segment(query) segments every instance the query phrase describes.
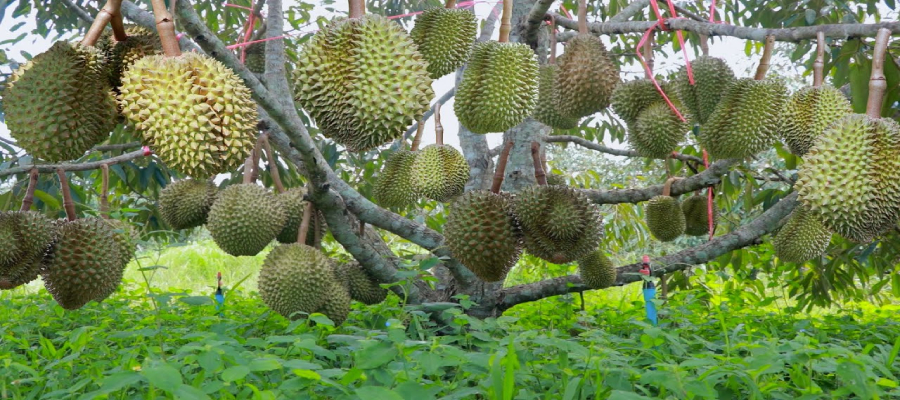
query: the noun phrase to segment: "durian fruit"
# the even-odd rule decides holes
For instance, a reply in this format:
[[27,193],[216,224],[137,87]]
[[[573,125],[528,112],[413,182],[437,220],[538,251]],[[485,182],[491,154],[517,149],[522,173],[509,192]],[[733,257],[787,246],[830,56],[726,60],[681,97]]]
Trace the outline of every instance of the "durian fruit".
[[486,190],[475,190],[466,192],[451,205],[444,228],[446,244],[454,258],[458,260],[482,280],[490,282],[502,280],[518,260],[522,250],[522,241],[518,223],[513,213],[508,196],[493,193]]
[[645,217],[647,226],[651,233],[656,239],[664,242],[671,241],[675,239],[684,233],[686,225],[686,220],[680,204],[676,199],[670,196],[670,187],[676,178],[670,178],[666,183],[662,195],[655,196],[649,200],[645,208]]
[[424,148],[416,154],[410,169],[410,181],[413,192],[437,201],[446,202],[462,194],[466,183],[469,178],[469,166],[464,156],[452,146],[440,144],[432,144]]
[[493,132],[503,132],[519,124],[534,111],[538,93],[538,66],[533,50],[526,44],[518,43],[486,41],[475,44],[461,81],[457,87],[454,105],[455,113],[462,125],[473,133],[482,134]]
[[792,153],[799,156],[805,155],[813,145],[815,141],[832,123],[852,113],[851,104],[841,91],[831,86],[805,87],[792,95],[786,105],[782,121],[781,136]]
[[53,245],[44,260],[44,267],[41,273],[46,287],[58,304],[68,310],[78,309],[92,300],[102,301],[119,285],[124,267],[121,262],[123,256],[119,254],[121,248],[115,239],[116,233],[108,222],[99,218],[85,218],[59,223],[57,240]]
[[204,181],[192,179],[183,179],[167,185],[159,194],[159,211],[162,218],[171,228],[176,230],[192,228],[206,224],[209,210],[217,197],[218,189],[212,181]]
[[245,65],[250,71],[255,73],[260,74],[265,72],[265,50],[266,42],[258,42],[246,46],[245,55]]
[[602,219],[598,208],[588,197],[578,190],[565,186],[534,185],[526,188],[516,195],[514,209],[521,225],[527,251],[532,254],[553,263],[561,264],[577,260],[595,250],[602,238]]
[[[296,187],[279,194],[276,196],[280,204],[281,209],[285,211],[286,217],[285,222],[283,227],[276,237],[277,241],[281,243],[292,243],[297,242],[298,238],[299,229],[307,203],[305,197],[307,193],[305,188],[300,187]],[[308,230],[305,244],[312,247],[316,247],[316,237],[320,239],[324,236],[326,227],[324,217],[318,210],[314,215],[315,223],[311,219]]]
[[139,59],[124,71],[118,99],[123,115],[142,132],[144,142],[153,148],[154,152],[169,167],[191,177],[202,179],[233,170],[242,164],[253,148],[257,131],[257,108],[250,95],[250,91],[236,74],[218,61],[203,54],[191,52],[175,57],[152,55]]
[[325,301],[319,309],[315,311],[325,315],[337,326],[342,324],[348,318],[351,308],[351,297],[348,291],[340,282],[334,281],[328,283],[329,288],[328,291],[329,295],[326,297]]
[[121,86],[121,79],[123,72],[139,59],[149,55],[159,55],[163,54],[161,43],[158,35],[155,31],[136,25],[125,25],[125,31],[128,37],[125,41],[117,41],[109,30],[99,41],[108,43],[97,47],[108,47],[106,54],[108,77],[111,86],[114,90]]
[[234,256],[252,256],[257,254],[261,251],[282,231],[287,216],[281,202],[264,188],[255,184],[250,183],[229,186],[220,191],[209,212],[207,226],[213,239],[220,248],[227,253]]
[[387,295],[388,291],[380,286],[378,282],[371,278],[358,262],[354,261],[337,265],[335,271],[336,278],[342,283],[349,293],[351,299],[361,302],[368,305],[378,304],[385,300]]
[[[113,239],[116,246],[118,256],[115,260],[117,267],[110,271],[110,281],[121,282],[126,268],[129,262],[134,258],[136,247],[135,235],[132,227],[123,221],[112,219],[106,219],[105,222],[109,225],[113,232]],[[118,285],[107,285],[98,291],[96,299],[104,299],[116,291]]]
[[707,56],[701,56],[691,62],[692,71],[694,79],[694,85],[690,84],[686,66],[681,68],[672,82],[677,94],[689,113],[697,123],[706,124],[724,95],[726,90],[735,80],[735,74],[723,59]]
[[852,114],[837,121],[825,130],[807,154],[798,172],[799,177],[794,187],[799,194],[799,199],[813,217],[830,230],[850,240],[866,243],[893,227],[900,216],[900,152],[900,125],[891,119],[873,118],[860,114]]
[[609,287],[615,284],[617,277],[617,271],[612,262],[602,251],[596,250],[578,261],[578,269],[583,282],[591,289],[601,289]]
[[20,254],[16,228],[17,222],[12,213],[0,212],[0,271],[7,266],[12,264],[19,260]]
[[802,204],[798,204],[788,220],[773,240],[775,255],[783,261],[798,263],[807,261],[824,253],[830,241],[832,233],[827,229],[806,210]]
[[635,124],[641,112],[655,103],[658,103],[662,98],[652,81],[648,79],[637,79],[621,83],[616,86],[611,96],[610,100],[613,111],[629,125]]
[[701,130],[699,140],[712,157],[720,159],[734,158],[743,159],[770,148],[778,137],[781,124],[781,115],[787,100],[786,88],[783,82],[769,79],[756,81],[746,77],[735,81],[726,91],[720,103]]
[[312,117],[325,136],[331,138],[351,151],[365,151],[399,138],[412,122],[420,119],[428,108],[433,92],[426,62],[409,36],[400,25],[382,16],[369,14],[360,18],[336,20],[315,35],[303,50],[301,57],[305,61],[294,70],[295,98]]
[[424,11],[416,18],[414,26],[410,32],[410,36],[424,59],[428,64],[427,70],[433,80],[453,72],[467,62],[476,35],[477,23],[474,13],[463,9],[432,8]]
[[[708,235],[709,231],[708,220],[708,210],[707,197],[699,195],[692,195],[682,202],[681,207],[685,220],[685,234],[693,236],[699,236]],[[717,209],[713,206],[713,221],[715,227],[717,216]]]
[[3,95],[3,106],[8,128],[17,145],[34,157],[49,162],[57,162],[79,158],[90,148],[106,139],[116,125],[116,107],[106,77],[104,56],[94,47],[59,41],[14,72],[7,82],[7,87]]
[[553,186],[567,186],[567,181],[565,176],[557,174],[547,174],[546,176],[547,184]]
[[[688,123],[682,121],[679,117],[665,101],[659,101],[647,107],[640,112],[635,122],[631,125],[628,136],[628,140],[632,147],[642,156],[656,158],[664,158],[668,156],[679,147],[690,127]],[[672,101],[676,108],[680,106],[680,102]]]
[[385,161],[383,169],[375,182],[374,195],[376,202],[383,207],[395,208],[404,207],[413,203],[418,199],[419,194],[413,191],[413,187],[411,182],[412,166],[415,161],[417,156],[417,152],[401,149],[390,155]]
[[565,53],[558,58],[559,70],[556,77],[558,94],[557,110],[563,116],[571,118],[580,118],[597,112],[609,106],[612,93],[616,86],[620,81],[618,67],[610,58],[605,47],[599,37],[587,33],[580,33],[567,42]]
[[540,66],[538,76],[539,83],[538,95],[538,99],[534,110],[533,117],[542,123],[551,127],[561,129],[572,129],[578,126],[579,119],[563,117],[556,109],[558,100],[556,84],[556,76],[558,72],[558,66],[555,64],[546,64]]
[[[0,214],[0,231],[4,236],[0,241],[4,246],[3,252],[4,256],[0,263],[0,290],[12,289],[36,279],[40,272],[41,262],[56,237],[56,227],[53,222],[40,213],[28,211],[20,211],[16,212],[7,212]],[[12,232],[11,238],[5,234]]]

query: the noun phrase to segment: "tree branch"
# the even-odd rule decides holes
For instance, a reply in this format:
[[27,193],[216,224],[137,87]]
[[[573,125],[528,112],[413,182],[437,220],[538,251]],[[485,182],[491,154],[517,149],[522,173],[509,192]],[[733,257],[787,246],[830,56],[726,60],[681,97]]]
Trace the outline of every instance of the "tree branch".
[[[719,160],[714,163],[705,171],[699,174],[683,179],[676,181],[671,187],[671,195],[675,196],[691,192],[714,185],[720,182],[720,177],[728,171],[730,167],[740,161],[736,159]],[[592,201],[598,204],[607,204],[636,203],[648,200],[653,197],[662,194],[664,185],[656,185],[643,188],[614,190],[586,190],[584,191]]]
[[523,19],[523,23],[520,27],[521,31],[521,36],[524,42],[536,48],[538,31],[546,17],[547,12],[555,0],[536,0],[528,15]]
[[[423,115],[422,119],[420,121],[424,123],[426,121],[434,115],[435,108],[438,104],[445,105],[450,99],[454,97],[456,90],[456,85],[450,89],[439,98],[436,101]],[[420,122],[416,120],[407,130],[401,139],[396,141],[391,147],[395,150],[400,148],[402,142],[409,139],[417,130]]]
[[71,10],[77,17],[86,23],[90,26],[93,22],[94,18],[93,16],[81,7],[74,3],[70,0],[62,0],[65,6]]
[[702,164],[703,159],[695,156],[678,153],[676,155],[667,157],[648,157],[640,155],[637,151],[631,150],[615,149],[604,146],[577,136],[561,135],[545,136],[543,141],[550,143],[574,143],[585,148],[612,155],[628,157],[637,157],[659,159],[675,158],[681,161],[690,161]]
[[58,169],[65,171],[83,171],[97,169],[104,164],[112,165],[133,160],[144,156],[143,149],[109,158],[96,161],[80,163],[44,164],[30,165],[26,165],[10,169],[0,170],[0,177],[27,172],[33,168],[39,169],[37,170],[43,173],[54,172]]
[[119,144],[115,144],[99,145],[94,147],[91,151],[103,152],[110,151],[127,150],[133,148],[141,147],[142,146],[141,142],[129,142],[127,143]]
[[623,22],[627,21],[639,13],[650,4],[650,0],[635,0],[623,9],[617,14],[609,19],[609,22]]

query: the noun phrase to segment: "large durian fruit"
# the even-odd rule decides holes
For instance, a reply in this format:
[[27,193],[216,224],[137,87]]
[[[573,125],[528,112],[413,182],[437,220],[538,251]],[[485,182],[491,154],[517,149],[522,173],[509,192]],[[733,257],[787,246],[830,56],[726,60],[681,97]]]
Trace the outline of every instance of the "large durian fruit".
[[11,289],[32,281],[38,277],[43,259],[56,237],[56,225],[42,214],[30,211],[0,212],[0,244],[3,248],[0,252],[0,290]]
[[691,85],[686,66],[681,68],[672,82],[678,96],[695,121],[700,124],[706,124],[724,95],[725,91],[735,80],[735,74],[723,59],[707,56],[701,56],[691,62],[692,71],[695,85]]
[[420,195],[414,191],[411,181],[412,170],[412,166],[415,161],[417,156],[417,152],[404,149],[400,149],[388,156],[384,163],[384,166],[375,183],[374,188],[374,196],[379,205],[384,207],[395,208],[404,207],[414,203]]
[[105,61],[103,54],[95,47],[58,41],[45,52],[38,55],[15,71],[7,82],[7,87],[3,95],[3,105],[7,126],[17,145],[34,157],[49,162],[57,162],[78,158],[95,145],[105,140],[116,125],[116,105],[106,78]]
[[171,228],[176,230],[192,228],[206,224],[209,211],[217,196],[218,189],[212,181],[206,181],[190,179],[183,179],[167,185],[159,194],[159,211],[162,218]]
[[651,80],[647,79],[637,79],[621,83],[615,87],[610,99],[612,110],[630,126],[636,122],[640,113],[653,104],[661,101],[662,97]]
[[489,282],[502,280],[518,260],[523,248],[518,222],[514,216],[508,196],[493,193],[486,190],[475,190],[464,193],[451,206],[443,229],[447,246],[454,257],[481,279]]
[[190,52],[174,57],[152,55],[137,60],[123,74],[118,100],[124,116],[142,132],[143,140],[166,165],[188,176],[200,179],[231,171],[241,165],[252,150],[257,132],[257,110],[249,90],[235,73],[218,61],[202,54]]
[[685,220],[685,216],[677,199],[667,195],[660,195],[654,197],[649,200],[645,208],[645,215],[647,226],[653,236],[658,240],[665,242],[672,241],[684,233],[686,224]]
[[831,86],[810,87],[804,88],[793,94],[787,102],[782,120],[781,136],[792,153],[799,156],[805,155],[813,145],[816,139],[834,122],[852,113],[851,104],[841,91]]
[[602,238],[602,219],[598,208],[588,197],[578,190],[565,186],[534,185],[525,188],[515,196],[514,208],[522,229],[526,248],[529,253],[550,262],[560,264],[577,260],[596,250]]
[[410,180],[412,192],[440,202],[447,202],[462,194],[469,177],[469,166],[464,156],[457,150],[451,146],[442,144],[433,144],[427,146],[416,154],[410,168]]
[[366,272],[358,262],[353,261],[340,264],[335,267],[335,276],[349,292],[350,298],[368,305],[372,305],[380,303],[386,299],[388,291],[384,288]]
[[775,253],[782,261],[800,263],[819,256],[824,253],[830,241],[832,233],[827,229],[806,210],[802,204],[798,204],[786,223],[775,237],[773,243]]
[[461,81],[457,88],[454,105],[455,113],[462,125],[473,133],[482,134],[493,132],[503,132],[519,124],[534,111],[538,93],[538,65],[533,50],[526,44],[518,43],[486,41],[475,44]]
[[128,38],[123,41],[116,41],[111,31],[106,31],[99,40],[97,47],[103,49],[107,64],[107,74],[111,87],[116,91],[121,84],[122,74],[137,60],[149,55],[159,55],[163,54],[161,43],[158,35],[155,31],[136,25],[125,25],[125,32]]
[[282,204],[278,199],[264,188],[255,184],[249,183],[229,186],[220,191],[209,212],[207,227],[213,239],[220,248],[227,253],[234,256],[252,256],[257,254],[265,248],[283,229],[287,216]]
[[807,154],[798,172],[799,177],[794,187],[799,192],[799,199],[813,217],[831,231],[853,241],[865,243],[894,227],[900,215],[900,127],[894,120],[880,118],[873,118],[860,114],[852,114],[837,121],[825,130]]
[[609,56],[605,47],[599,37],[587,33],[580,33],[567,42],[565,53],[558,58],[559,70],[557,74],[557,110],[563,116],[571,118],[580,118],[597,112],[609,106],[612,93],[620,81],[618,67]]
[[557,110],[558,97],[556,85],[556,76],[558,73],[558,66],[555,64],[546,64],[540,66],[538,77],[539,82],[538,99],[534,110],[533,117],[540,122],[551,127],[561,129],[572,129],[578,126],[579,118],[570,118],[562,116]]
[[735,158],[743,159],[770,148],[778,138],[781,124],[781,115],[787,100],[786,88],[783,82],[774,79],[758,80],[743,78],[735,81],[726,91],[720,103],[703,127],[699,138],[700,142],[708,151],[710,156],[719,159]]
[[[650,105],[640,112],[634,123],[630,127],[628,134],[628,140],[632,147],[642,156],[656,158],[665,158],[678,148],[690,129],[690,125],[679,117],[665,101],[659,101]],[[681,105],[678,101],[672,101],[677,108]]]
[[351,151],[365,151],[399,138],[412,122],[420,119],[428,108],[433,92],[427,66],[412,40],[400,25],[382,16],[369,14],[357,19],[337,19],[313,37],[303,50],[301,57],[305,61],[294,70],[295,98],[312,117],[325,136],[331,138]]
[[[692,195],[682,202],[681,207],[685,220],[685,234],[693,236],[701,236],[709,234],[708,202],[707,197],[699,195]],[[717,222],[717,209],[713,206],[713,219],[714,229]]]
[[577,261],[578,265],[579,273],[583,282],[591,289],[601,289],[609,287],[615,284],[617,277],[617,271],[612,262],[602,251],[597,250]]
[[[276,196],[280,203],[286,215],[285,222],[282,229],[276,237],[277,241],[281,243],[292,243],[297,242],[299,235],[299,228],[302,221],[303,215],[308,203],[306,199],[307,190],[302,187],[296,187],[279,194]],[[324,216],[318,209],[312,216],[307,232],[305,244],[312,247],[318,247],[317,239],[321,240],[325,233],[326,227]]]
[[410,32],[410,36],[424,59],[428,64],[427,70],[433,80],[453,72],[467,62],[476,35],[477,23],[475,15],[470,11],[462,9],[432,8],[424,11],[416,18],[414,26]]

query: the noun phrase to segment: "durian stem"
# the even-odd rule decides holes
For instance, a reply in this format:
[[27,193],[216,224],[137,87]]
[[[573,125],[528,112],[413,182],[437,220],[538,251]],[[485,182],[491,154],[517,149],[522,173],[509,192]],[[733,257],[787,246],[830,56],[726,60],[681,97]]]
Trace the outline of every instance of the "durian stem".
[[544,186],[547,185],[546,176],[542,164],[540,154],[540,145],[537,141],[533,141],[531,147],[531,153],[533,161],[536,181],[537,181],[538,185]]
[[586,0],[579,0],[578,7],[578,33],[583,34],[589,33],[587,21],[587,11]]
[[423,119],[418,123],[417,128],[416,134],[414,137],[410,151],[414,152],[417,151],[419,148],[424,130],[425,120]]
[[27,188],[26,193],[21,206],[20,211],[26,211],[30,210],[34,197],[34,193],[36,189],[39,173],[36,168],[32,168],[29,173],[29,184]]
[[262,134],[260,139],[266,154],[268,162],[268,169],[277,193],[285,193],[285,188],[281,180],[280,175],[273,151],[268,140],[268,134]]
[[556,64],[557,47],[557,43],[556,26],[555,18],[551,13],[550,18],[550,43],[549,41],[550,54],[548,64],[552,65]]
[[653,46],[654,42],[655,32],[650,32],[648,38],[644,43],[643,54],[647,67],[645,70],[645,72],[647,79],[653,79],[653,70],[654,66],[653,51]]
[[109,191],[109,168],[108,164],[102,164],[101,167],[102,177],[101,190],[100,205],[99,205],[101,216],[106,219],[109,219],[109,203],[108,199]]
[[878,30],[876,35],[875,46],[873,51],[872,70],[869,85],[869,95],[867,103],[866,114],[873,118],[880,118],[884,94],[887,88],[886,79],[884,73],[884,61],[887,48],[891,33],[889,29],[883,28]]
[[261,145],[262,135],[260,135],[253,149],[251,154],[253,158],[251,171],[252,181],[255,182],[259,179],[259,168],[261,157]]
[[821,87],[824,81],[824,63],[825,41],[825,35],[823,31],[817,31],[817,40],[816,57],[813,66],[814,79],[813,84],[814,87]]
[[677,180],[682,179],[679,177],[669,177],[665,182],[662,194],[664,196],[670,196],[671,192],[671,185]]
[[700,44],[701,52],[703,56],[708,56],[709,54],[708,35],[702,34],[700,34]]
[[353,19],[357,19],[362,17],[366,14],[365,5],[365,0],[349,0],[349,18]]
[[503,10],[501,20],[498,42],[505,43],[509,41],[509,36],[511,29],[511,20],[513,4],[513,0],[503,0]]
[[499,156],[493,179],[491,191],[496,194],[500,192],[505,173],[505,171],[511,149],[514,143],[510,141],[505,144],[505,145]]
[[456,0],[446,0],[445,4],[445,8],[450,9],[456,8],[457,2]]
[[540,156],[541,165],[545,172],[550,170],[549,169],[546,156],[546,149],[542,149]]
[[311,201],[307,201],[306,207],[305,207],[298,233],[298,243],[302,244],[306,244],[307,235],[309,227],[311,217],[313,213],[313,205]]
[[754,80],[763,80],[765,77],[769,67],[772,53],[774,47],[775,37],[772,35],[767,35],[765,41],[763,54],[756,72]]
[[443,136],[444,130],[442,124],[441,125],[440,112],[441,105],[439,102],[435,104],[434,120],[435,122],[435,136],[436,144],[440,146],[444,144],[443,140]]
[[253,157],[252,151],[245,161],[243,169],[243,176],[242,183],[245,184],[254,183],[253,174]]
[[181,52],[175,31],[174,19],[167,9],[165,4],[165,0],[151,0],[155,18],[156,26],[164,53],[168,57],[176,57],[181,55]]
[[111,23],[117,41],[125,41],[127,37],[124,30],[120,8],[123,0],[107,0],[106,4],[101,8],[85,36],[81,42],[81,44],[89,46],[94,46],[102,34],[107,23]]
[[68,180],[67,181],[65,170],[59,167],[56,171],[60,182],[60,190],[62,193],[63,199],[63,203],[67,218],[68,221],[73,221],[77,219],[74,203],[70,191]]
[[313,231],[314,233],[314,247],[317,249],[321,249],[322,236],[322,232],[319,228],[321,223],[319,220],[320,216],[319,213],[313,213],[312,217],[311,215],[312,223],[315,228]]

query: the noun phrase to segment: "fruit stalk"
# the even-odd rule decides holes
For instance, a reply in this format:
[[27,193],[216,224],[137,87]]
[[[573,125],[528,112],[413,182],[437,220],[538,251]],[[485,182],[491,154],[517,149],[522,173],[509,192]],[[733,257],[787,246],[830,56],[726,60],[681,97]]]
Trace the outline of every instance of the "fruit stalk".
[[26,193],[21,206],[20,211],[28,211],[33,203],[34,193],[35,192],[38,179],[38,168],[32,168],[29,173],[29,184],[27,188]]
[[875,46],[873,51],[872,70],[869,85],[869,95],[867,103],[866,114],[873,118],[880,118],[883,99],[887,86],[886,79],[884,73],[884,60],[889,39],[891,34],[890,30],[881,27],[876,34]]
[[508,161],[509,154],[514,143],[510,141],[505,144],[505,145],[499,156],[493,179],[491,191],[496,194],[500,192],[505,173],[506,166]]
[[60,190],[63,196],[63,203],[67,218],[68,221],[73,221],[77,218],[73,200],[71,195],[68,181],[66,177],[65,170],[62,168],[57,168],[56,172],[60,181]]
[[762,57],[754,78],[756,80],[762,80],[764,79],[769,68],[770,62],[771,57],[774,46],[775,39],[773,35],[767,35],[766,38]]
[[259,168],[261,156],[262,146],[261,144],[262,136],[261,134],[257,140],[251,153],[252,158],[253,156],[252,173],[252,181],[255,182],[259,179]]
[[254,157],[252,152],[245,161],[243,169],[243,175],[242,184],[248,184],[254,182],[253,175],[253,159]]
[[578,23],[577,21],[578,29],[578,33],[583,34],[588,33],[587,16],[587,11],[586,0],[579,0],[578,7]]
[[708,56],[709,54],[708,36],[703,34],[700,34],[700,45],[701,51],[703,56]]
[[545,186],[547,185],[546,175],[542,166],[540,154],[540,145],[537,141],[533,141],[531,147],[531,153],[533,161],[535,173],[535,177],[537,181],[538,185]]
[[313,205],[311,201],[307,201],[306,205],[298,233],[298,243],[302,244],[306,243],[307,236],[307,232],[309,228],[310,220],[312,216],[313,212]]
[[425,121],[424,119],[418,122],[416,135],[414,137],[410,150],[413,152],[417,151],[420,145],[422,136],[424,131],[424,125]]
[[825,39],[824,31],[819,31],[817,34],[817,41],[816,58],[813,64],[813,69],[814,77],[813,86],[818,87],[822,86],[824,79],[824,61]]
[[362,17],[366,14],[365,5],[365,0],[349,0],[349,18],[353,19],[357,19]]
[[556,23],[555,18],[551,13],[550,18],[550,40],[549,44],[550,50],[550,55],[548,60],[548,64],[556,64],[557,46]]
[[444,144],[443,141],[443,134],[444,130],[440,118],[440,111],[441,105],[439,102],[435,104],[434,120],[435,122],[435,134],[436,144],[440,146]]
[[280,173],[277,166],[271,146],[268,140],[268,134],[261,134],[260,141],[262,142],[263,148],[267,156],[269,172],[272,178],[274,186],[275,186],[277,193],[285,193],[285,188],[280,177]]
[[158,33],[160,37],[161,44],[164,52],[167,57],[176,57],[181,55],[181,52],[175,31],[175,27],[173,18],[166,7],[165,0],[151,0],[153,10]]
[[677,180],[682,178],[678,177],[670,177],[665,182],[662,194],[664,196],[670,196],[671,192],[671,185]]
[[316,249],[321,249],[322,241],[322,230],[318,228],[321,223],[319,220],[320,217],[318,212],[311,216],[313,226],[317,227],[314,231],[314,244]]
[[647,79],[653,79],[653,70],[654,66],[653,51],[653,47],[655,32],[650,32],[648,38],[644,43],[643,51],[643,55],[646,63],[646,67],[645,72]]
[[445,8],[449,9],[456,8],[457,1],[455,0],[446,0],[445,4]]
[[109,203],[108,199],[109,191],[109,165],[105,163],[101,165],[102,179],[101,191],[100,204],[100,213],[103,218],[108,219],[109,217]]
[[511,29],[511,18],[512,12],[513,0],[503,0],[503,10],[501,20],[499,37],[497,42],[504,43],[509,42],[509,36]]
[[122,41],[126,40],[127,36],[125,32],[120,8],[123,0],[107,0],[106,4],[101,8],[84,38],[82,39],[81,44],[91,46],[95,45],[99,38],[102,34],[107,23],[111,24],[116,41]]

